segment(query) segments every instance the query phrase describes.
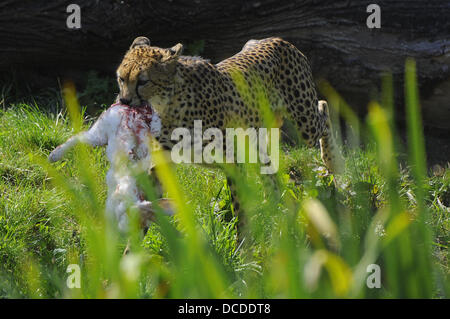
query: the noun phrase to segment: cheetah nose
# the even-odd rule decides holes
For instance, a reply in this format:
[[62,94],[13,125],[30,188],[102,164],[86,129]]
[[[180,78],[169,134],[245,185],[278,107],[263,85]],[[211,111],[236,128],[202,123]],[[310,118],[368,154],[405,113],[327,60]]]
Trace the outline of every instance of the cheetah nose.
[[121,105],[122,104],[127,105],[132,101],[130,99],[120,98]]

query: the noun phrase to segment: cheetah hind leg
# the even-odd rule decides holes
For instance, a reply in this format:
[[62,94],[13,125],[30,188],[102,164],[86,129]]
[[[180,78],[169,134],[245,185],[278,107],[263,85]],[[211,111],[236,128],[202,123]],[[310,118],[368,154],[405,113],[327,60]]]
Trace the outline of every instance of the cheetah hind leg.
[[325,100],[319,100],[318,105],[319,112],[324,118],[325,126],[322,137],[320,139],[321,158],[330,172],[340,174],[343,170],[344,164],[344,160],[340,152],[332,133],[331,125],[331,121],[329,116],[328,105]]

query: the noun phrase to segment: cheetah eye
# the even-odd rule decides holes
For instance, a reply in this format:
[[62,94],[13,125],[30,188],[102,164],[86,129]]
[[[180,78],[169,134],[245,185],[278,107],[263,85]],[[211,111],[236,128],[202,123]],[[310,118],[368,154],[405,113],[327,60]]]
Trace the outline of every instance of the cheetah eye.
[[150,80],[138,80],[137,83],[138,86],[142,86],[147,84],[149,81]]
[[123,83],[124,81],[125,80],[121,77],[119,77],[119,82]]

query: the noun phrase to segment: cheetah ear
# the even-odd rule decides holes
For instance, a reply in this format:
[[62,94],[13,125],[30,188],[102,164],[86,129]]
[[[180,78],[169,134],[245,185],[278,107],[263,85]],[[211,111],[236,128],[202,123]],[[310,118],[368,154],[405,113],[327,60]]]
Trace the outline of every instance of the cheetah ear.
[[136,38],[131,45],[130,48],[131,49],[142,46],[150,46],[150,41],[147,37],[141,36],[140,36]]
[[180,43],[179,43],[174,46],[166,50],[167,54],[162,58],[162,62],[166,62],[170,60],[175,59],[181,55],[183,51],[183,45]]

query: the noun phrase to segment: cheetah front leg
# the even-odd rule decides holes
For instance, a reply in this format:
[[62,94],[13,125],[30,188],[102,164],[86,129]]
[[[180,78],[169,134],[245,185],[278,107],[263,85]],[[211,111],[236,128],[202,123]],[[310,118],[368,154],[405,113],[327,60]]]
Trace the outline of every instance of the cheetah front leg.
[[247,220],[244,212],[241,205],[236,187],[236,183],[234,182],[232,177],[227,175],[226,178],[227,184],[230,191],[232,207],[233,209],[233,215],[238,218],[238,222],[236,230],[237,232],[237,239],[239,244],[245,241],[247,226]]

